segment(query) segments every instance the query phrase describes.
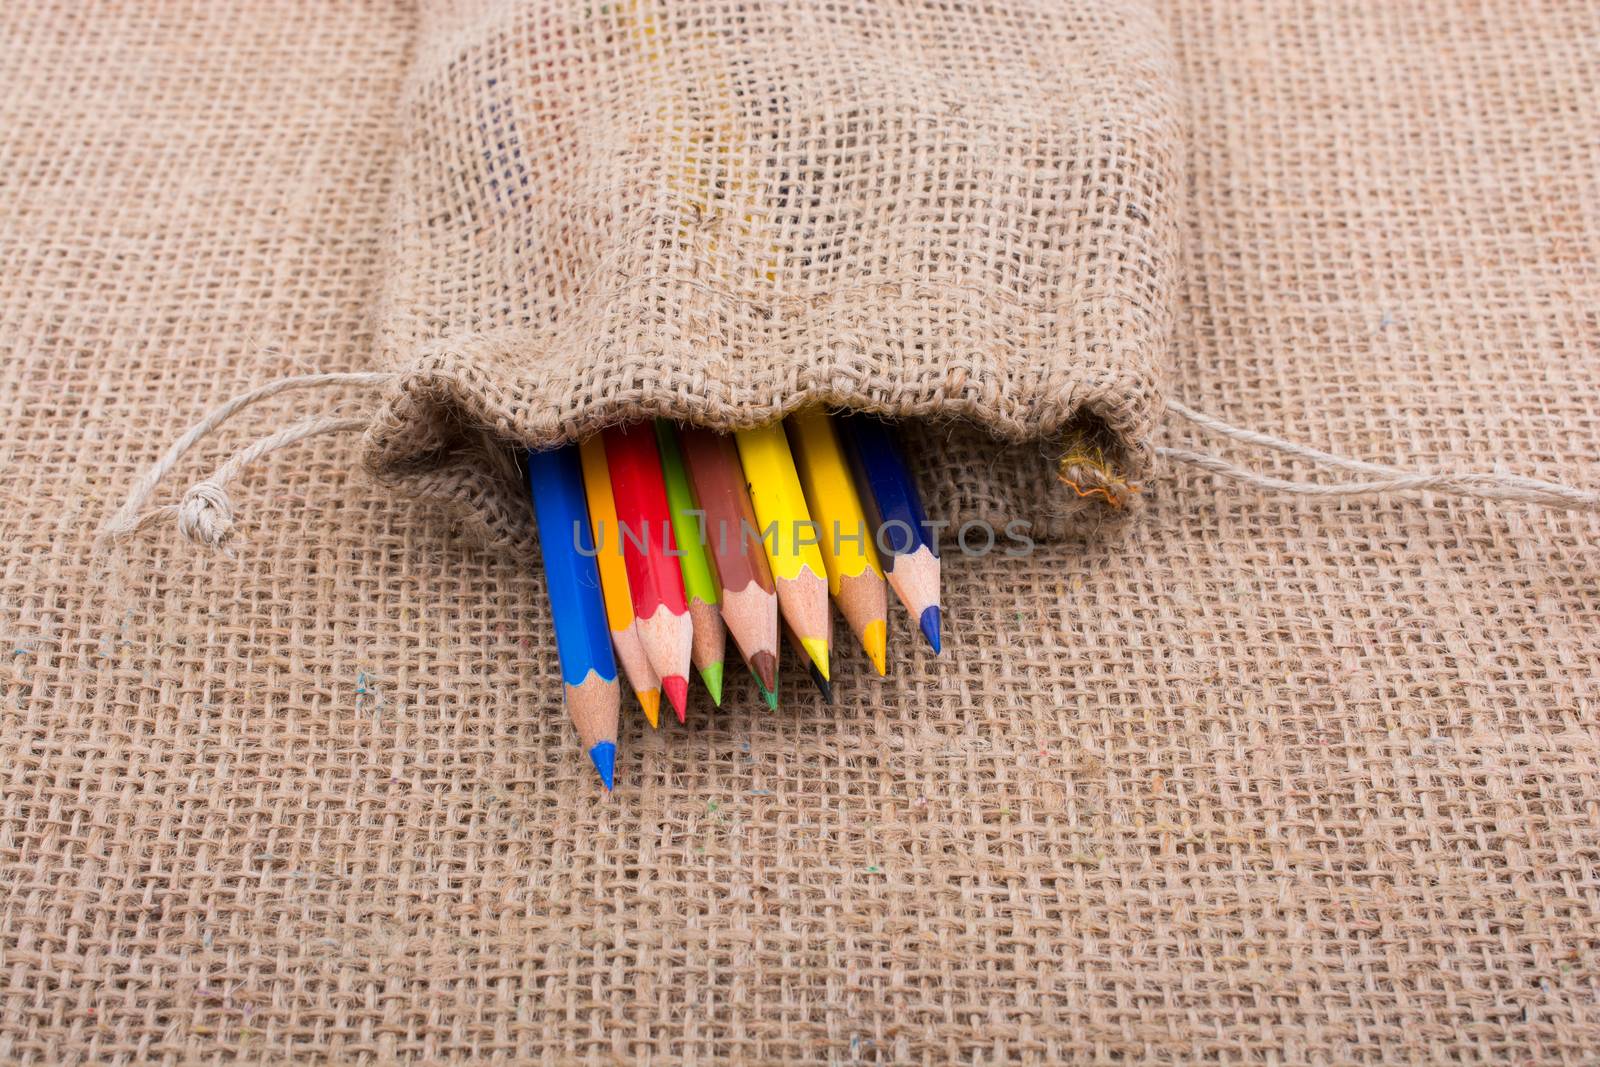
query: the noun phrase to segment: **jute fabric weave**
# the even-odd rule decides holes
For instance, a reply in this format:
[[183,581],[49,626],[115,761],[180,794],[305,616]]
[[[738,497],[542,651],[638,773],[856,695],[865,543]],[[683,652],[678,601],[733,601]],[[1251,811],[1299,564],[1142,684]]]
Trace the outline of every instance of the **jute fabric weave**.
[[[762,424],[809,402],[827,401],[888,415],[936,418],[1061,454],[1065,429],[1091,425],[1120,470],[1143,471],[1169,347],[1176,279],[1182,143],[1169,39],[1149,0],[1012,0],[983,4],[693,0],[427,0],[404,96],[380,332],[385,365],[406,372],[370,433],[369,461],[415,496],[420,490],[483,508],[486,495],[521,496],[484,452],[555,443],[656,414],[722,429]],[[1042,523],[1082,508],[1045,462],[988,474],[988,494]],[[480,513],[496,541],[514,537],[499,501]],[[953,466],[972,470],[982,453],[965,451]]]
[[[1600,1038],[1600,519],[1439,500],[1319,502],[1265,496],[1155,467],[1131,522],[1076,529],[1026,560],[947,558],[948,648],[934,661],[897,621],[887,681],[850,653],[837,666],[838,707],[821,707],[790,668],[777,715],[732,684],[728,710],[654,733],[628,716],[617,793],[599,797],[560,708],[554,647],[530,538],[487,549],[446,509],[373,485],[355,438],[320,438],[261,463],[233,486],[240,528],[221,553],[154,531],[95,561],[92,536],[142,467],[219,398],[283,374],[374,366],[403,90],[418,20],[406,6],[74,2],[0,7],[0,458],[0,1061],[25,1063],[1022,1062],[1474,1063],[1591,1061]],[[1355,455],[1600,482],[1599,14],[1592,5],[1514,0],[1430,3],[1165,0],[1189,120],[1187,262],[1169,394],[1240,422]],[[206,444],[184,473],[203,475],[245,440],[304,413],[285,396]]]

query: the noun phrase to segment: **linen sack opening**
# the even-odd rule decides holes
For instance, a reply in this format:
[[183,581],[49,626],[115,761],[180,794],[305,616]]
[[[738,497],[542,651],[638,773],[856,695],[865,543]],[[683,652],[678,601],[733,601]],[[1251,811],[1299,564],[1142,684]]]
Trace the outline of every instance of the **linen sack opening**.
[[501,539],[529,524],[513,450],[580,439],[604,427],[657,415],[725,430],[759,424],[817,401],[917,422],[906,430],[932,514],[954,521],[1029,519],[1038,538],[1058,535],[1093,498],[1059,480],[1058,460],[1069,451],[1120,478],[1137,478],[1149,459],[1176,284],[1182,139],[1165,30],[1144,0],[901,0],[738,0],[437,0],[426,4],[408,88],[378,331],[386,364],[401,372],[367,437],[367,462],[378,476],[466,505]]

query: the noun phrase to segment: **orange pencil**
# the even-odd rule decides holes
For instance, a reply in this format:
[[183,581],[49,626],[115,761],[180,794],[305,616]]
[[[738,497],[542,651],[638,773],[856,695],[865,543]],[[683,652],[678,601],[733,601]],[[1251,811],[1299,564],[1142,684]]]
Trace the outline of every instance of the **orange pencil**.
[[604,446],[598,435],[580,444],[580,453],[583,478],[597,555],[596,559],[607,618],[616,658],[652,727],[657,727],[659,721],[660,681],[645,652],[638,633],[621,545],[621,537]]

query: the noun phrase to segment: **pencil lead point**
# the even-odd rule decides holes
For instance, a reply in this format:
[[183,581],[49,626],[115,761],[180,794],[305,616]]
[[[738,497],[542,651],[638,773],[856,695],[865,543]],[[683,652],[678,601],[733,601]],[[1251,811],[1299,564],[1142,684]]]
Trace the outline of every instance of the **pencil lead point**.
[[644,714],[652,728],[659,728],[660,696],[660,689],[650,689],[641,691],[636,694]]
[[590,749],[589,754],[594,767],[607,791],[612,791],[614,782],[614,772],[616,748],[614,742],[604,741],[598,743]]
[[941,608],[936,605],[925,608],[919,619],[919,627],[936,655],[941,651]]
[[834,705],[834,698],[830,681],[822,676],[814,665],[808,665],[808,672],[813,682],[822,696],[826,705]]
[[700,675],[713,700],[714,705],[720,708],[722,701],[724,664],[721,660],[700,668]]
[[824,680],[830,679],[828,662],[829,656],[829,649],[828,642],[821,638],[801,638],[801,643]]
[[662,686],[673,709],[680,723],[686,722],[687,688],[687,679],[682,676],[670,676],[662,679]]
[[772,653],[763,651],[755,654],[751,663],[752,668],[758,680],[765,690],[777,693],[777,657]]
[[756,683],[760,696],[769,709],[773,711],[777,710],[777,702],[776,682],[770,689],[752,667],[752,675]]
[[873,621],[864,627],[862,635],[862,644],[879,676],[886,676],[886,623],[882,621]]

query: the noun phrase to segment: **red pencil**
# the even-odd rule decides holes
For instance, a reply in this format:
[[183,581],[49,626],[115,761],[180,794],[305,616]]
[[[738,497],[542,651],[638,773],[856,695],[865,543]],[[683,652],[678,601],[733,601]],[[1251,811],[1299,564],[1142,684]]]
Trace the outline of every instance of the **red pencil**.
[[687,679],[691,664],[693,633],[671,519],[655,431],[649,422],[605,431],[603,437],[616,508],[620,539],[641,643],[680,722],[686,719]]

